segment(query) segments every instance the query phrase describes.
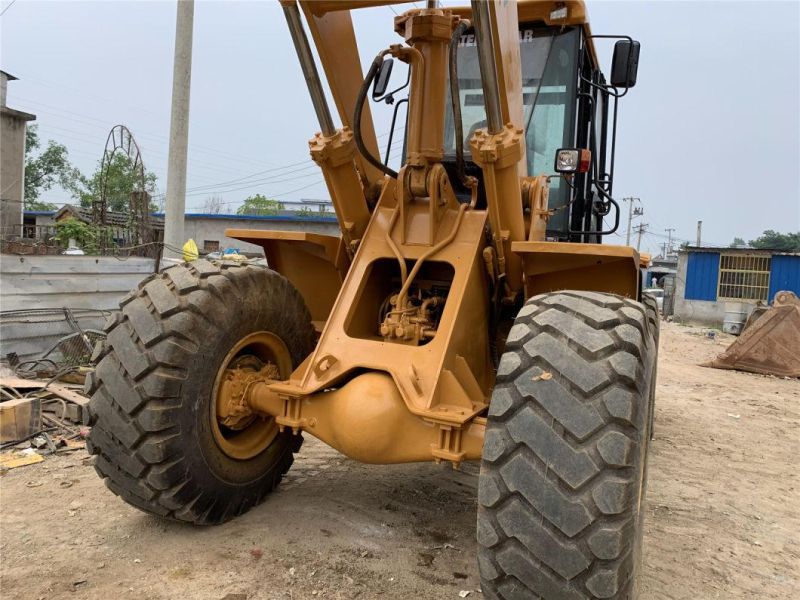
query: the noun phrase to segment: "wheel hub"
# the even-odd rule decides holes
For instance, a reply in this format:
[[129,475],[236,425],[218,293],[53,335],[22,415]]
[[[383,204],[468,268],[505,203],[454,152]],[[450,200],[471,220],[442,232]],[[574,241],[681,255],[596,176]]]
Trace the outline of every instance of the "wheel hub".
[[223,379],[216,399],[217,405],[217,418],[219,423],[232,430],[242,430],[252,423],[255,415],[246,399],[248,389],[253,382],[280,379],[280,373],[278,367],[273,363],[263,363],[257,356],[245,355],[234,359],[230,366],[223,371]]
[[274,439],[278,431],[274,418],[260,416],[254,412],[247,400],[249,388],[255,383],[281,380],[287,377],[291,371],[291,359],[284,343],[277,335],[263,331],[244,336],[229,352],[222,363],[216,377],[210,419],[215,440],[223,452],[234,459],[244,460],[254,457],[266,449]]

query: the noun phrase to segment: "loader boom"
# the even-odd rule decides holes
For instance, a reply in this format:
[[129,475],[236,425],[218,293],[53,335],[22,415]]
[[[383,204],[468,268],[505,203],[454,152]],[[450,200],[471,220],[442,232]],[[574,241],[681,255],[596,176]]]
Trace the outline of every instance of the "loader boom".
[[[569,225],[552,236],[547,221],[575,199],[554,208],[547,203],[553,174],[528,172],[527,153],[539,150],[528,146],[530,121],[535,118],[535,103],[523,89],[523,75],[531,78],[531,67],[522,64],[521,44],[538,73],[538,93],[545,82],[549,55],[533,42],[549,37],[551,49],[560,29],[570,29],[563,45],[576,45],[568,54],[576,87],[580,85],[581,69],[599,73],[582,2],[472,2],[470,7],[412,9],[394,18],[394,29],[404,43],[391,44],[378,53],[364,79],[349,10],[379,2],[281,1],[321,129],[309,143],[312,158],[321,166],[339,220],[346,263],[335,253],[338,271],[344,274],[339,292],[328,311],[315,308],[314,317],[323,327],[315,350],[287,381],[267,383],[250,388],[251,403],[292,431],[308,430],[344,452],[375,462],[445,458],[456,463],[479,456],[481,443],[467,444],[473,430],[480,428],[494,383],[501,315],[535,293],[574,288],[639,297],[639,258],[634,249],[589,243],[600,238],[590,229],[573,236]],[[367,100],[368,91],[388,58],[406,63],[411,71],[403,161],[397,172],[381,162]],[[272,265],[280,266],[279,256],[292,256],[292,268],[281,271],[316,306],[320,304],[313,291],[321,260],[308,240],[289,239],[281,233],[236,231],[228,234],[263,245]],[[477,124],[468,135],[470,176],[456,177],[449,148],[455,111],[467,100],[473,107],[476,97],[481,103]],[[480,84],[453,98],[448,86],[449,74],[465,83],[448,57],[471,53],[477,59]],[[302,20],[302,11],[331,87],[342,127],[335,129]],[[351,406],[343,389],[364,387],[354,382],[372,372],[388,377],[372,380],[371,389],[380,389],[367,412],[362,401]],[[417,417],[402,436],[404,450],[398,454],[398,409]],[[561,189],[598,185],[579,173],[573,179],[556,177]],[[364,434],[353,449],[342,433],[361,423]],[[391,440],[392,452],[381,454],[379,440]],[[584,95],[609,93],[596,83]],[[305,402],[326,397],[339,389],[332,401]],[[569,122],[565,105],[561,123]],[[593,66],[580,65],[579,55]]]

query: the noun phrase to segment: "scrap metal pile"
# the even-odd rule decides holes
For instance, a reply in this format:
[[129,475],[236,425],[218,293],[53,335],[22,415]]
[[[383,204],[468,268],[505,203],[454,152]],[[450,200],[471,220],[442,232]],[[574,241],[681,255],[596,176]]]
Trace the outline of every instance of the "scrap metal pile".
[[[83,386],[86,375],[91,369],[91,357],[94,344],[105,335],[97,330],[82,330],[70,310],[63,309],[64,320],[70,325],[71,333],[60,338],[34,359],[21,360],[16,352],[7,352],[0,367],[0,471],[40,462],[47,455],[84,449],[88,428],[82,425],[89,400],[83,393]],[[42,316],[35,311],[23,311],[38,324],[43,323]],[[20,315],[14,313],[13,322],[19,322]]]

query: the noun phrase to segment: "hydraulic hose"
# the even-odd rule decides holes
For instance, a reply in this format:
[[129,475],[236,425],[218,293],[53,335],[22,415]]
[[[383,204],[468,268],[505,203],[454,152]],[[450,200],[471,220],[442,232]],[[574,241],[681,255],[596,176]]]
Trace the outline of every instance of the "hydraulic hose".
[[459,205],[455,221],[449,235],[438,243],[430,248],[417,259],[411,271],[408,275],[397,297],[397,302],[396,306],[401,310],[405,308],[406,299],[412,283],[425,261],[452,242],[455,238],[458,232],[464,214],[467,208],[466,204]]
[[375,77],[383,62],[384,54],[389,51],[384,51],[376,56],[360,88],[356,101],[353,125],[353,130],[354,138],[357,148],[362,156],[372,165],[387,175],[396,179],[398,175],[398,173],[373,156],[364,144],[361,129],[361,122],[364,104],[366,100],[369,89]]

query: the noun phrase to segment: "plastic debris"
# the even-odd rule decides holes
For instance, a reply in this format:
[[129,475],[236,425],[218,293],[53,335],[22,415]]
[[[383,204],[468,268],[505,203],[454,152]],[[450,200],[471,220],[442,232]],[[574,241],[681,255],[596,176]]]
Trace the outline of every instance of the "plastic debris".
[[189,262],[193,261],[198,259],[199,255],[199,251],[196,243],[193,239],[189,239],[182,247],[183,253],[183,257],[184,261]]

